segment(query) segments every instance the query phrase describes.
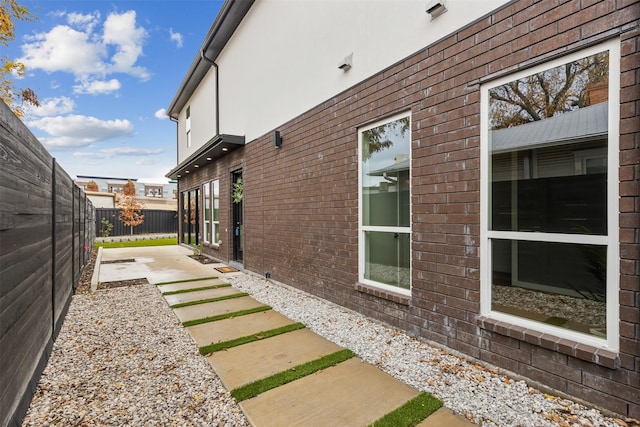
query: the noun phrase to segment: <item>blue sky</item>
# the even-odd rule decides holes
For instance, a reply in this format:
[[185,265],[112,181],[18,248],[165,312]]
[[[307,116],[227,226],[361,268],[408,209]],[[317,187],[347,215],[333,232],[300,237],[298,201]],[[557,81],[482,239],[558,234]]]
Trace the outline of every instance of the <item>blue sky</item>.
[[201,45],[222,4],[223,0],[189,0],[85,1],[21,0],[38,17],[35,22],[17,22],[15,39],[5,52],[12,58],[21,60],[26,66],[26,77],[16,81],[18,88],[32,88],[40,98],[41,107],[29,110],[23,120],[72,178],[81,175],[132,178],[153,182],[166,182],[165,174],[176,165],[176,124],[166,117],[165,112]]

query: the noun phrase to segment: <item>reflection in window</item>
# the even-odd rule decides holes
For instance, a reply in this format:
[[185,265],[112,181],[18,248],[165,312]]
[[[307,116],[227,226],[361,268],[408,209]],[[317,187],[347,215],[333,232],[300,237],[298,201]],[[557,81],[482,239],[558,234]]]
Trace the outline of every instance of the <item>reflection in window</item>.
[[[604,51],[488,89],[489,210],[490,254],[492,310],[599,337],[606,337],[606,291],[608,216],[607,171],[609,139],[608,122],[609,51]],[[584,236],[604,236],[600,239],[586,240]]]
[[365,283],[409,290],[410,284],[410,117],[405,115],[388,121],[383,124],[365,128],[360,131],[361,155],[360,195],[361,199],[361,251],[360,280]]

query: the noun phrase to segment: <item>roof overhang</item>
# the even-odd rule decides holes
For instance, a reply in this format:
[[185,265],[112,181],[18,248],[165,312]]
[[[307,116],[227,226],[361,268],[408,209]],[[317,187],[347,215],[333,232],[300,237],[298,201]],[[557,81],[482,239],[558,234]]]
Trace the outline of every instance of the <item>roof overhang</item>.
[[[208,71],[211,65],[209,61],[215,61],[253,4],[255,0],[226,0],[222,6],[203,43],[200,49],[189,68],[185,77],[182,82],[167,111],[168,116],[177,121],[179,115]],[[203,54],[207,60],[202,58]]]
[[217,135],[164,176],[171,179],[178,179],[183,177],[190,173],[192,173],[199,168],[205,166],[213,161],[225,156],[231,152],[245,145],[245,136],[240,136],[222,134],[224,135]]

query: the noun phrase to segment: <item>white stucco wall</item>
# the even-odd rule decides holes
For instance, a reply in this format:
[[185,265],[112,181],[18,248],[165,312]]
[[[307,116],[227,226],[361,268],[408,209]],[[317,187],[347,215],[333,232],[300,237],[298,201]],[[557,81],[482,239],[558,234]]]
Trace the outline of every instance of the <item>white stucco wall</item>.
[[[249,141],[266,133],[324,101],[436,41],[504,4],[508,0],[446,0],[447,12],[433,20],[425,11],[428,0],[257,0],[254,4],[216,61],[220,71],[220,133],[242,135]],[[185,148],[184,109],[180,115],[179,136],[179,156],[180,162],[215,134],[214,74],[213,67],[190,101],[192,118],[193,145],[189,151]],[[339,61],[353,53],[353,67],[345,72],[338,68]]]
[[[215,92],[215,69],[211,67],[196,91],[180,113],[178,120],[178,158],[180,163],[196,151],[216,134],[216,126],[215,119],[216,115]],[[191,123],[191,146],[187,148],[186,127],[186,110],[190,105]]]

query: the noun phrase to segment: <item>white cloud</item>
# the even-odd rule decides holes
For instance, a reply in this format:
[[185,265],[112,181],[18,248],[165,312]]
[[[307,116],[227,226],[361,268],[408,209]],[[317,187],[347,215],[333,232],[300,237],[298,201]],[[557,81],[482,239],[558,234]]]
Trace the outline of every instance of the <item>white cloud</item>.
[[89,94],[93,95],[102,94],[108,94],[116,91],[121,88],[120,82],[116,79],[112,79],[108,81],[101,81],[97,80],[91,81],[81,81],[79,85],[73,85],[73,92],[76,94]]
[[60,25],[53,28],[47,33],[40,33],[29,38],[30,43],[23,44],[22,49],[24,55],[20,60],[28,69],[41,69],[49,73],[58,71],[70,73],[79,78],[85,78],[94,74],[103,74],[107,71],[102,58],[106,55],[106,48],[101,44],[92,42],[89,33],[79,31],[67,26]]
[[175,41],[178,48],[182,48],[183,46],[183,37],[181,33],[175,32],[173,31],[173,27],[169,29],[170,36],[170,40]]
[[157,119],[164,120],[168,119],[167,112],[165,108],[160,108],[162,109],[158,109],[154,114],[154,115]]
[[[141,149],[130,147],[114,147],[116,148],[102,149],[98,151],[88,152],[74,152],[73,155],[77,157],[92,159],[110,159],[119,156],[148,156],[162,153],[164,149]],[[142,158],[135,163],[137,164],[146,165],[156,163],[153,161],[148,158]]]
[[49,31],[26,37],[22,47],[23,56],[19,59],[29,69],[40,69],[49,73],[58,72],[70,73],[80,82],[104,81],[107,75],[115,73],[125,73],[147,81],[151,74],[143,67],[135,64],[143,53],[143,46],[148,33],[144,28],[136,25],[136,14],[134,10],[121,13],[110,13],[105,20],[102,33],[94,31],[100,21],[100,16],[98,12],[86,15],[71,12],[66,15],[68,25],[57,25]]
[[45,132],[51,136],[39,138],[44,145],[52,149],[63,149],[85,147],[93,143],[120,137],[130,136],[133,132],[133,125],[127,120],[116,119],[104,121],[94,117],[78,115],[70,115],[66,116],[46,117],[34,120],[28,122],[28,126]]
[[142,67],[135,66],[138,57],[142,55],[142,46],[147,34],[144,28],[140,27],[136,27],[136,11],[129,11],[121,14],[113,13],[109,14],[104,24],[103,42],[108,45],[116,45],[116,53],[112,56],[111,61],[110,68],[112,72],[121,72],[131,74],[140,78],[146,80],[150,77],[149,73]]
[[99,22],[100,20],[100,15],[99,11],[96,11],[92,14],[84,14],[72,12],[67,15],[67,22],[69,25],[78,27],[85,30],[90,33]]
[[73,111],[75,104],[73,100],[67,97],[63,96],[62,97],[48,98],[41,101],[39,107],[29,107],[29,116],[38,116],[40,117],[67,114]]

